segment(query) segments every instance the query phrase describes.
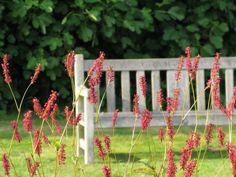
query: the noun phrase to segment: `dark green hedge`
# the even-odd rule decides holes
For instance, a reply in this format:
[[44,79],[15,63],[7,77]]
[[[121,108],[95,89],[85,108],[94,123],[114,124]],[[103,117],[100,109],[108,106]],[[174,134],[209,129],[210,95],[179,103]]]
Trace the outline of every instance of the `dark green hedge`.
[[[28,79],[36,64],[39,62],[43,65],[44,73],[34,89],[31,89],[30,95],[45,96],[51,88],[59,90],[62,99],[68,99],[69,94],[69,80],[65,79],[66,75],[62,64],[66,53],[73,49],[77,52],[85,54],[86,57],[92,58],[97,56],[99,50],[104,50],[108,58],[157,57],[176,57],[180,55],[186,46],[191,46],[194,53],[200,52],[204,56],[212,56],[216,50],[220,51],[223,55],[235,55],[236,37],[235,33],[236,27],[236,5],[231,0],[189,0],[183,1],[165,0],[158,2],[154,0],[70,0],[17,0],[9,1],[5,0],[0,2],[0,19],[1,23],[0,34],[0,54],[8,53],[12,56],[11,69],[14,79],[14,87],[21,93],[26,85]],[[11,107],[9,100],[11,99],[1,76],[0,78],[0,109],[5,109],[7,106]],[[31,98],[27,97],[29,103]]]

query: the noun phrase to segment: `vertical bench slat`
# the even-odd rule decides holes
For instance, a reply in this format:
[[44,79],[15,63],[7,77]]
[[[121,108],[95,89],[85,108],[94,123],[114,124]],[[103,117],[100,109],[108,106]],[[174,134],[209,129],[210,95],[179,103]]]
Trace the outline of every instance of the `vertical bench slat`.
[[145,72],[143,71],[137,71],[136,74],[136,89],[137,93],[139,96],[139,102],[140,110],[142,110],[146,107],[145,98],[142,94],[140,85],[139,81],[141,76],[145,76]]
[[151,77],[152,93],[152,108],[154,112],[157,111],[159,111],[159,108],[156,101],[156,94],[157,92],[160,88],[160,71],[152,71],[151,73]]
[[234,79],[233,73],[233,69],[226,69],[225,74],[225,85],[226,105],[228,105],[232,96],[233,96]]
[[130,112],[130,75],[128,71],[125,71],[121,72],[121,84],[122,100],[122,111],[128,112],[129,110]]
[[198,110],[205,110],[206,103],[205,102],[205,92],[204,90],[205,86],[204,71],[205,70],[198,70],[196,74],[196,95],[198,99],[197,102],[197,106]]
[[84,97],[84,132],[84,143],[85,141],[84,148],[84,158],[85,164],[89,164],[93,162],[94,160],[94,143],[93,143],[95,124],[94,120],[93,109],[93,104],[90,103],[88,98]]
[[175,80],[175,71],[167,71],[167,93],[168,97],[173,96],[173,92],[175,88],[180,88],[181,92],[180,90],[179,103],[178,110],[182,110],[183,108],[183,104],[184,106],[185,104],[184,109],[189,109],[190,105],[190,100],[189,83],[189,79],[188,72],[186,71],[182,71],[181,75],[181,79],[178,83],[178,86]]
[[[109,84],[107,88],[107,112],[112,112],[114,111],[116,107],[115,100],[115,78],[114,76],[114,81],[113,81],[110,83]],[[106,71],[106,84],[108,84],[108,76]]]
[[[78,99],[75,103],[76,107],[75,112],[76,116],[80,113],[82,113],[84,109],[83,99],[82,98],[78,98],[79,96],[79,90],[81,85],[83,84],[84,80],[84,60],[83,55],[75,55],[74,73],[75,75],[75,95],[76,99]],[[83,136],[82,128],[79,124],[77,125],[76,126],[76,156],[79,156],[80,154],[80,145],[79,140],[81,136]]]

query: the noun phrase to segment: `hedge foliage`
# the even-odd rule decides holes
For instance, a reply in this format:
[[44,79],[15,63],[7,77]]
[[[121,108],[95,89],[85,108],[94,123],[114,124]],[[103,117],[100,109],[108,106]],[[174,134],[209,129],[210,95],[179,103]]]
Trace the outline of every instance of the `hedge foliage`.
[[[44,73],[36,87],[31,92],[32,95],[44,96],[48,94],[49,90],[53,88],[59,91],[62,98],[67,100],[70,93],[69,80],[65,79],[66,75],[63,66],[64,57],[67,52],[73,49],[78,53],[83,53],[85,57],[92,58],[96,57],[99,50],[104,50],[109,58],[178,57],[186,46],[192,46],[192,51],[196,53],[200,52],[202,56],[212,56],[216,50],[220,51],[223,55],[235,55],[236,37],[235,33],[236,27],[236,4],[229,0],[188,0],[184,1],[166,0],[161,1],[149,0],[73,0],[62,1],[58,0],[14,0],[12,1],[0,1],[0,18],[1,22],[0,35],[0,54],[8,53],[12,56],[11,69],[14,79],[14,87],[21,91],[26,85],[28,79],[36,64],[41,63],[44,69]],[[0,77],[0,109],[5,109],[11,98],[4,83],[2,77]]]

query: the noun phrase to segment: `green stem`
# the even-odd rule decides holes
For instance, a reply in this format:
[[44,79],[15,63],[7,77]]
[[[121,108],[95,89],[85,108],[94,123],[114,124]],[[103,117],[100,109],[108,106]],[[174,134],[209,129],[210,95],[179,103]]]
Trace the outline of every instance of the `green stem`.
[[10,84],[8,84],[8,86],[10,90],[12,96],[14,100],[17,111],[19,112],[19,109],[17,101],[13,91]]

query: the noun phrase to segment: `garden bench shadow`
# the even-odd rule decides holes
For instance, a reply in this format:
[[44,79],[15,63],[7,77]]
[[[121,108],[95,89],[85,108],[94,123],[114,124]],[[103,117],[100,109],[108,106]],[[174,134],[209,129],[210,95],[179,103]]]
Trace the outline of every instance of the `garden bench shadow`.
[[[96,124],[95,119],[96,115],[94,105],[89,102],[89,89],[81,85],[83,85],[86,75],[94,60],[84,60],[83,55],[76,55],[75,60],[75,91],[79,101],[76,101],[76,114],[82,113],[83,117],[76,129],[77,151],[78,156],[84,153],[84,160],[85,164],[91,164],[94,160],[94,146],[93,141],[95,128],[101,126],[104,128],[108,128],[112,127],[112,113],[116,110],[117,100],[121,99],[122,108],[119,112],[116,127],[132,127],[134,123],[134,117],[131,105],[132,102],[131,87],[135,83],[131,83],[131,80],[135,80],[136,91],[139,96],[139,103],[140,109],[144,109],[146,104],[145,99],[142,95],[139,85],[139,80],[140,76],[145,76],[145,74],[150,73],[150,79],[146,81],[151,87],[150,92],[151,98],[151,102],[148,106],[152,108],[152,120],[150,126],[165,126],[165,120],[163,117],[163,113],[160,110],[159,106],[156,101],[156,93],[160,88],[166,93],[168,97],[173,96],[173,90],[177,87],[181,89],[178,109],[174,115],[173,124],[178,126],[184,118],[183,125],[195,125],[195,118],[198,117],[198,125],[205,125],[206,116],[209,116],[209,123],[221,125],[227,124],[227,120],[221,111],[213,108],[212,110],[206,110],[207,104],[206,98],[210,91],[204,91],[209,73],[215,58],[200,58],[199,68],[196,74],[196,80],[194,83],[197,101],[197,111],[195,112],[192,99],[190,96],[190,88],[188,72],[184,66],[181,75],[181,80],[177,83],[175,79],[175,73],[178,63],[179,58],[168,58],[136,59],[106,59],[104,62],[103,71],[106,73],[105,78],[105,83],[101,83],[100,88],[105,87],[108,81],[106,72],[108,67],[111,66],[116,74],[120,74],[120,80],[116,80],[108,85],[105,99],[106,103],[106,109],[99,114],[101,124]],[[234,81],[234,68],[236,68],[236,57],[221,57],[220,66],[221,73],[223,73],[221,79],[224,80],[224,90],[220,89],[221,99],[223,96],[226,104],[228,104],[233,93]],[[116,93],[115,84],[120,82],[121,87],[120,93]],[[131,78],[131,72],[135,74],[135,78]],[[99,87],[96,87],[97,91],[99,93]],[[234,125],[236,122],[234,118]]]

